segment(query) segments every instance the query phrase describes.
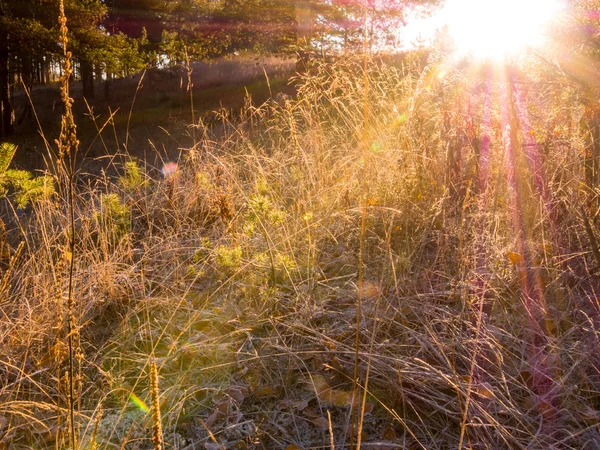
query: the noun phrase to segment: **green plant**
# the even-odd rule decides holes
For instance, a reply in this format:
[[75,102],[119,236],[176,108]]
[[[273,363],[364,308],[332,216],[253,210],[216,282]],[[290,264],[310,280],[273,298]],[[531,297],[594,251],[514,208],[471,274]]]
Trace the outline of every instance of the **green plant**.
[[102,194],[101,199],[100,209],[96,214],[96,220],[102,230],[108,234],[114,242],[118,242],[130,232],[131,228],[131,218],[129,208],[121,200],[118,194]]
[[136,161],[127,161],[124,166],[124,174],[119,178],[119,182],[122,187],[127,191],[135,191],[145,186],[149,182],[143,170]]
[[231,246],[219,245],[215,250],[215,260],[217,267],[231,271],[236,269],[240,266],[242,259],[243,253],[241,247],[237,246],[229,247]]
[[50,198],[55,192],[55,185],[52,177],[45,175],[35,177],[29,172],[21,170],[8,169],[9,166],[16,152],[16,146],[8,143],[2,143],[0,146],[0,196],[6,196],[12,193],[19,208],[23,208],[32,203],[44,199]]

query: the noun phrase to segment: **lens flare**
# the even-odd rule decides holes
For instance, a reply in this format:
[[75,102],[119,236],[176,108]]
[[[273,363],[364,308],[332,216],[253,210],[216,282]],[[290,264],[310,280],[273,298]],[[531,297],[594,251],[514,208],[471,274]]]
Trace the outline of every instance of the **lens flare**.
[[176,162],[170,162],[168,163],[167,163],[163,166],[162,171],[163,177],[168,178],[172,177],[176,174],[178,170],[178,166]]
[[139,409],[143,412],[146,413],[150,411],[149,407],[136,395],[133,393],[131,393],[129,398],[132,403]]
[[526,48],[539,47],[544,44],[547,26],[558,16],[565,6],[562,0],[448,0],[443,11],[444,21],[458,53],[488,59],[502,59],[508,56],[513,55]]

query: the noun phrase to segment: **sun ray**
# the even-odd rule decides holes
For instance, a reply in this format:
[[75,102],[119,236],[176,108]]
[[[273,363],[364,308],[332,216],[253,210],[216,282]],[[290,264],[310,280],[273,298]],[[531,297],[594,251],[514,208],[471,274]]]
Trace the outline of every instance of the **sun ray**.
[[525,48],[542,46],[544,42],[546,26],[558,16],[564,7],[562,0],[448,0],[442,12],[443,20],[459,54],[464,55],[468,54],[479,58],[486,59],[500,60],[510,55],[514,55]]

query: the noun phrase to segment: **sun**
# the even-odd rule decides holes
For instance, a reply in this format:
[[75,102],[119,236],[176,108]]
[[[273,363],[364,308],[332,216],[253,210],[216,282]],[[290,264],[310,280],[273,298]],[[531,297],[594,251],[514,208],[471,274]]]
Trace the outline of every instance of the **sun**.
[[478,58],[498,60],[514,55],[527,48],[542,46],[546,37],[547,27],[554,19],[558,18],[565,7],[563,0],[447,0],[442,12],[443,21],[446,26],[459,54],[468,54]]

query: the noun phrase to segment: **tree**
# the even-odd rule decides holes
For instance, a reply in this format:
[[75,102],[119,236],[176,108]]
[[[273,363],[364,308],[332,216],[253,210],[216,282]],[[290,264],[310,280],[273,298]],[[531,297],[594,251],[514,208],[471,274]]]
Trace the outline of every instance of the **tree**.
[[147,50],[143,48],[147,46],[147,39],[144,32],[140,38],[131,38],[123,33],[119,33],[103,36],[103,42],[97,49],[93,57],[96,62],[105,75],[104,92],[104,96],[107,101],[110,97],[110,87],[113,79],[119,77],[129,76],[138,72],[148,66],[152,57]]
[[9,83],[9,70],[8,63],[9,59],[8,36],[8,30],[3,26],[6,14],[4,4],[0,2],[0,139],[4,139],[11,136],[13,132],[12,116],[13,112],[10,100]]
[[104,38],[107,32],[99,27],[102,22],[107,12],[106,6],[99,0],[69,0],[66,4],[66,14],[69,19],[69,28],[72,40],[71,43],[75,59],[79,62],[80,74],[84,97],[90,99],[94,98],[94,57],[97,53],[97,49],[101,48],[105,42]]
[[12,135],[14,127],[14,114],[11,102],[9,88],[11,79],[17,72],[26,84],[31,85],[34,74],[38,73],[40,65],[49,63],[43,58],[52,50],[52,46],[56,52],[56,20],[57,14],[52,15],[49,6],[52,0],[44,0],[15,2],[4,0],[0,0],[0,106],[2,118],[0,132],[0,137],[5,138]]

